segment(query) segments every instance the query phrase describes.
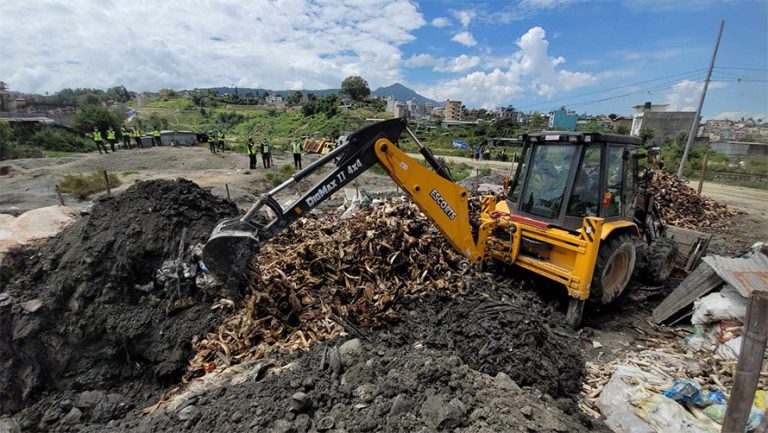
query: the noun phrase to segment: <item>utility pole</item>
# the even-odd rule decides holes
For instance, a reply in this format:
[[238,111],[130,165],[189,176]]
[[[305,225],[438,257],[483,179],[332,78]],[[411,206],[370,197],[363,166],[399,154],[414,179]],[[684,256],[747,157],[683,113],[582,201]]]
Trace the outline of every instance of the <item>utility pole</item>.
[[692,123],[683,155],[679,167],[677,174],[678,177],[682,177],[684,167],[687,162],[689,151],[697,134],[701,112],[710,80],[720,42],[724,26],[724,19],[721,24],[716,44],[709,67],[694,119]]

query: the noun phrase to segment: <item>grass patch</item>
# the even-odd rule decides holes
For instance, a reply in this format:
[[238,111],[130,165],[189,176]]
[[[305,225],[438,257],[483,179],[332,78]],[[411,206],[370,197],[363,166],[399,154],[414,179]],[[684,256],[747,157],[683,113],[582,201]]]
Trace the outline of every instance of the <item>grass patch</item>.
[[43,153],[45,157],[53,158],[62,157],[66,157],[78,154],[78,152],[59,151],[57,150],[42,150]]
[[272,182],[272,186],[277,186],[281,184],[290,178],[295,172],[294,165],[287,163],[280,167],[279,173],[271,172],[266,173],[266,177]]
[[125,171],[121,174],[124,176],[127,176],[137,174],[139,174],[139,171],[135,170],[127,170],[129,171]]
[[[61,192],[70,194],[81,200],[85,200],[92,194],[106,190],[106,186],[104,180],[103,171],[98,171],[89,174],[67,175],[58,185]],[[118,187],[121,183],[119,177],[113,173],[108,173],[110,188]]]

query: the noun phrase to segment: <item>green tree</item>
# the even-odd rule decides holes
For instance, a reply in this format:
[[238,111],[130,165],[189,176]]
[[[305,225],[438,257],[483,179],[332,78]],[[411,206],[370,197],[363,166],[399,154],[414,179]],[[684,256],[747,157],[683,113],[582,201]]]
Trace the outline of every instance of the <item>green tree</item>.
[[349,76],[343,80],[340,90],[354,100],[359,101],[364,99],[371,94],[368,84],[361,76]]
[[612,113],[608,115],[609,119],[611,119],[611,121],[615,121],[615,120],[618,116],[617,114],[613,113]]
[[653,139],[655,135],[655,131],[651,128],[641,128],[640,133],[639,131],[639,136],[641,139],[644,146],[648,141]]
[[681,146],[685,146],[687,144],[688,138],[688,133],[684,132],[681,132],[677,135],[676,140],[676,144]]
[[125,117],[120,111],[110,110],[100,105],[87,104],[77,108],[73,120],[73,128],[82,133],[92,132],[94,127],[104,132],[111,127],[115,130],[119,130]]
[[616,134],[627,135],[629,134],[629,130],[626,126],[620,125],[619,125],[614,128],[614,131]]
[[6,159],[11,154],[11,149],[15,144],[13,130],[11,127],[9,122],[5,120],[0,120],[0,160]]
[[544,122],[543,117],[540,113],[537,112],[532,115],[529,121],[528,130],[531,131],[541,130],[544,126]]
[[132,99],[133,96],[131,92],[127,90],[124,86],[120,85],[122,86],[117,86],[107,89],[106,94],[107,99],[116,101],[121,103],[125,103]]
[[293,106],[301,104],[302,98],[303,100],[303,93],[297,90],[289,95],[286,100],[287,104]]

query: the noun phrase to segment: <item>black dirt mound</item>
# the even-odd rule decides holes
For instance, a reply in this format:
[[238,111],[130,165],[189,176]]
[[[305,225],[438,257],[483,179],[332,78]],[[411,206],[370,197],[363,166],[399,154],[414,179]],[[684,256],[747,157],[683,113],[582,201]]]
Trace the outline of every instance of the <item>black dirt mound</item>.
[[551,433],[609,432],[604,426],[560,407],[557,401],[533,388],[521,388],[506,375],[488,376],[471,369],[457,356],[434,350],[413,348],[390,348],[351,340],[337,347],[322,342],[275,375],[264,374],[264,364],[239,365],[241,373],[222,379],[226,386],[208,388],[202,392],[171,399],[171,405],[146,417],[127,417],[104,426],[87,426],[85,432],[159,432],[182,431],[220,433],[236,431],[261,432],[425,432],[452,431],[469,433],[517,431]]
[[13,302],[0,310],[0,412],[16,412],[33,401],[43,391],[108,389],[136,380],[157,383],[178,378],[191,354],[191,337],[204,333],[217,323],[210,308],[214,295],[197,288],[162,287],[154,279],[164,260],[177,258],[183,230],[185,248],[205,241],[217,220],[239,214],[234,204],[219,199],[190,181],[180,179],[176,181],[159,180],[137,183],[119,196],[102,198],[96,201],[90,213],[27,257],[22,268],[18,268],[5,289]]
[[499,291],[501,287],[510,283],[498,283],[490,280],[470,286],[470,293],[451,299],[439,299],[423,300],[411,310],[403,313],[403,321],[392,329],[380,334],[386,343],[398,345],[420,343],[430,348],[451,351],[460,357],[471,367],[491,376],[503,371],[521,386],[534,386],[554,397],[574,398],[580,391],[585,366],[577,348],[578,337],[569,329],[564,326],[564,319],[560,314],[556,314],[533,293],[520,289]]

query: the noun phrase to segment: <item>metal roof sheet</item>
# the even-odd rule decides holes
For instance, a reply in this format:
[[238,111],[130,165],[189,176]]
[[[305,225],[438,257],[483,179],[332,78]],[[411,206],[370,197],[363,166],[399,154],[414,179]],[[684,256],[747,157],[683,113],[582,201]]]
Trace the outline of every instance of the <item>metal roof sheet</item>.
[[750,297],[753,291],[763,291],[768,292],[768,256],[761,253],[756,253],[748,258],[731,258],[711,255],[703,258],[704,262],[708,264],[723,280],[737,289],[744,297]]

